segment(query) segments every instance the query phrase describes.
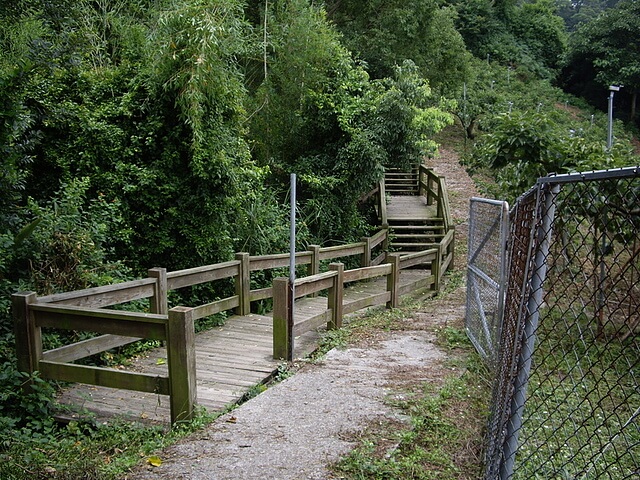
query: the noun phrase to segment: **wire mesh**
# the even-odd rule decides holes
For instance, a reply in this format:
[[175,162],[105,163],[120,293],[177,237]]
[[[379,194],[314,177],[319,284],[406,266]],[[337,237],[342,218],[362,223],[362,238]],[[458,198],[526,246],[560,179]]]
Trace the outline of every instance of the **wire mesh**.
[[[522,335],[532,313],[521,307],[534,292],[527,289],[531,257],[538,250],[531,233],[536,221],[519,222],[520,204],[516,205],[514,216],[522,228],[512,226],[511,270],[505,310],[498,376],[495,381],[493,410],[489,428],[486,479],[615,479],[640,478],[640,337],[640,178],[637,168],[614,171],[551,177],[545,180],[563,187],[554,199],[555,217],[550,235],[550,246],[545,258],[547,273],[537,327],[530,337]],[[513,382],[518,369],[522,367],[521,344],[534,344],[526,400],[519,429],[512,470],[499,470],[505,462],[508,426],[515,423],[507,406],[513,398]],[[518,310],[518,319],[513,323],[513,312]],[[524,251],[529,251],[524,262],[520,257]]]
[[508,226],[508,206],[507,202],[476,198],[472,198],[470,204],[467,281],[467,293],[465,323],[467,334],[486,362],[495,367],[497,363],[504,298],[506,258],[506,242]]
[[522,338],[521,311],[523,307],[524,289],[529,283],[529,277],[533,237],[532,232],[536,224],[539,191],[533,189],[517,200],[509,215],[509,233],[507,249],[509,268],[509,272],[500,338],[500,345],[492,396],[492,408],[487,431],[487,448],[485,454],[486,470],[485,479],[492,480],[498,477],[503,458],[503,448],[507,434],[507,428],[511,415],[511,406]]

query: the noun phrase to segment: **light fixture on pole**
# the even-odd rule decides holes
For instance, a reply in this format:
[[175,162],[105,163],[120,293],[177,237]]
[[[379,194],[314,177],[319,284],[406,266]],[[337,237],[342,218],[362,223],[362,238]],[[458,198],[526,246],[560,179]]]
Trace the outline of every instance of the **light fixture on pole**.
[[619,91],[622,86],[611,85],[609,88],[610,93],[608,103],[608,129],[607,146],[607,150],[610,151],[612,147],[613,141],[613,105],[614,93]]

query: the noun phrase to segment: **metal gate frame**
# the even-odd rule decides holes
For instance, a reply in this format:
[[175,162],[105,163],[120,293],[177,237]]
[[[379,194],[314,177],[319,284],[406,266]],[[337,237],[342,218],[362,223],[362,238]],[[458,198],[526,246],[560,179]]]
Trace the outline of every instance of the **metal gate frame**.
[[[509,230],[509,207],[508,202],[474,197],[470,201],[470,211],[467,274],[467,293],[465,323],[467,334],[477,350],[487,363],[493,366],[497,365],[506,290],[506,281],[508,261],[507,241]],[[482,263],[483,259],[495,259],[495,264]]]

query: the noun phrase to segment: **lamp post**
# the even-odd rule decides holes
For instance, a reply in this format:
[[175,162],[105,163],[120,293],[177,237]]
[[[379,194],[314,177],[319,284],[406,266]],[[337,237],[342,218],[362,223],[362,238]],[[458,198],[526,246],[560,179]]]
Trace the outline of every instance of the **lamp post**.
[[620,90],[621,86],[612,85],[608,87],[610,92],[608,103],[608,126],[607,149],[609,151],[611,151],[613,140],[613,105],[614,93]]

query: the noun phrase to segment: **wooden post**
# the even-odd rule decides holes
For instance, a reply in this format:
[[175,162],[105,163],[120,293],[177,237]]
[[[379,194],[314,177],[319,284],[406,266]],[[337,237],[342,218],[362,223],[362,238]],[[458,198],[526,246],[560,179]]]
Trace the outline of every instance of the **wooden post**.
[[400,254],[387,254],[386,263],[390,263],[392,266],[392,271],[387,277],[387,289],[391,294],[391,299],[386,303],[387,308],[394,308],[398,307],[399,303],[399,298],[398,291],[399,287],[400,265]]
[[343,307],[343,300],[344,286],[343,281],[344,263],[331,263],[329,266],[329,270],[338,272],[337,273],[333,280],[333,285],[328,292],[328,308],[332,310],[332,315],[331,320],[327,325],[327,330],[338,329],[342,327]]
[[274,359],[292,360],[293,353],[290,349],[290,337],[292,333],[289,328],[290,306],[290,297],[289,279],[284,277],[279,277],[273,280],[273,355]]
[[308,248],[312,255],[311,257],[311,261],[308,267],[308,276],[311,276],[320,273],[320,245],[309,245]]
[[42,356],[42,349],[41,328],[36,326],[34,316],[30,311],[29,304],[35,302],[37,297],[35,292],[24,292],[12,294],[12,314],[14,322],[17,362],[17,369],[22,372],[32,373],[39,370],[39,361]]
[[440,285],[441,270],[442,260],[442,249],[438,246],[436,254],[436,259],[432,260],[431,267],[431,273],[434,277],[434,281],[432,290],[439,293]]
[[426,199],[427,201],[427,205],[432,205],[434,199],[433,190],[434,174],[432,170],[433,169],[427,169],[427,195]]
[[450,249],[451,255],[451,260],[448,266],[447,271],[450,271],[454,269],[455,255],[455,227],[451,227],[454,229],[453,234],[452,240],[448,247]]
[[[320,245],[309,245],[308,249],[311,253],[311,261],[308,267],[307,273],[309,277],[310,276],[320,273]],[[318,293],[316,292],[308,296],[313,297],[317,297]]]
[[175,307],[168,311],[167,334],[167,349],[170,391],[171,422],[174,424],[179,421],[191,420],[194,414],[194,410],[197,399],[195,348],[195,337],[193,309],[189,307]]
[[150,313],[168,315],[167,282],[167,273],[165,268],[156,267],[148,270],[148,277],[156,279],[156,284],[154,288],[154,296],[150,298]]
[[250,314],[250,257],[249,253],[236,253],[235,258],[240,261],[239,269],[239,273],[236,277],[235,282],[236,294],[239,298],[239,305],[235,311],[236,315],[244,316]]
[[388,224],[387,216],[386,199],[386,192],[384,179],[379,182],[379,216],[381,224],[384,225]]
[[389,248],[389,224],[387,223],[383,223],[381,228],[385,230],[386,230],[386,232],[384,240],[382,244],[382,249],[384,252],[388,252]]
[[361,265],[363,267],[367,267],[371,266],[371,238],[369,237],[362,237],[362,241],[364,244],[364,251],[362,256]]

